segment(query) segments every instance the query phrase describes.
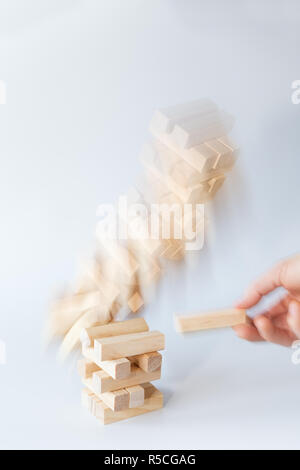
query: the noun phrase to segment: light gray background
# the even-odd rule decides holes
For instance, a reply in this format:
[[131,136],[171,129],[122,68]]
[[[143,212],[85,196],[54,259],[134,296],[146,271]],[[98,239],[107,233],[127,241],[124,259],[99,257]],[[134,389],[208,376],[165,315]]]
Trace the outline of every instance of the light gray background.
[[[7,82],[7,105],[0,105],[1,302],[0,337],[7,344],[7,364],[0,367],[0,448],[299,448],[300,394],[300,368],[291,363],[291,350],[269,345],[248,344],[236,338],[231,329],[181,337],[173,331],[172,312],[229,306],[239,297],[249,281],[277,260],[299,250],[299,171],[299,129],[300,107],[291,103],[291,82],[299,78],[300,5],[298,1],[252,0],[245,1],[139,0],[0,0],[0,78]],[[161,389],[165,391],[167,406],[161,411],[107,427],[101,425],[80,406],[80,383],[72,361],[61,367],[55,360],[55,349],[44,352],[41,337],[49,303],[63,285],[73,279],[80,261],[92,251],[97,207],[101,202],[112,202],[134,182],[141,170],[138,154],[147,136],[148,123],[155,108],[200,97],[210,97],[236,117],[235,138],[241,149],[239,162],[216,199],[207,222],[210,234],[204,249],[185,266],[174,265],[165,277],[156,297],[146,311],[150,327],[164,331],[167,340]]]

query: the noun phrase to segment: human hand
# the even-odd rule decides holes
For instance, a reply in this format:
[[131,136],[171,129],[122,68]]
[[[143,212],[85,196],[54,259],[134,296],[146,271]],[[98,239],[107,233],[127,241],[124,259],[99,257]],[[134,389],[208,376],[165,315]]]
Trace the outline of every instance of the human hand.
[[283,287],[287,291],[285,296],[277,303],[262,314],[258,315],[249,324],[235,326],[233,328],[238,336],[249,341],[267,341],[286,346],[290,346],[292,342],[300,338],[300,254],[285,260],[276,265],[252,284],[247,290],[242,300],[235,305],[238,308],[248,309],[254,306],[267,294],[279,287]]

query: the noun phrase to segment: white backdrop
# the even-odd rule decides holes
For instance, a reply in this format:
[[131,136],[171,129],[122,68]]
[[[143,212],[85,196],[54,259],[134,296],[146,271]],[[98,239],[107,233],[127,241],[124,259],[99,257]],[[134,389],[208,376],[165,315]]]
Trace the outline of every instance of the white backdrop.
[[[252,0],[151,0],[19,0],[0,0],[0,80],[6,81],[7,103],[0,106],[1,303],[0,339],[6,343],[6,365],[0,365],[0,448],[7,448],[299,448],[300,390],[300,368],[291,363],[291,350],[269,345],[248,344],[235,337],[231,330],[217,331],[181,337],[174,332],[172,321],[173,312],[230,306],[241,294],[247,283],[278,259],[299,250],[299,213],[300,191],[299,127],[300,107],[291,102],[291,82],[299,78],[300,7],[298,1]],[[239,162],[215,200],[208,222],[211,234],[202,250],[187,267],[174,265],[163,281],[157,295],[145,313],[151,327],[165,332],[167,344],[160,388],[165,392],[166,404],[164,410],[107,427],[102,426],[80,406],[80,383],[72,360],[64,366],[57,365],[54,349],[44,352],[41,337],[49,302],[63,285],[73,279],[80,260],[92,251],[97,206],[102,202],[112,202],[133,183],[141,171],[138,155],[148,133],[147,128],[154,108],[207,96],[236,117],[235,139],[241,149]]]

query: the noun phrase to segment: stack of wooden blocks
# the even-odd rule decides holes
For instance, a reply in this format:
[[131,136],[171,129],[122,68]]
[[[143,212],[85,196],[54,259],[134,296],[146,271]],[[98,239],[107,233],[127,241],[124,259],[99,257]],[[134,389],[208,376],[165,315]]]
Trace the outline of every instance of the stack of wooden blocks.
[[112,423],[162,408],[163,404],[163,394],[149,382],[160,379],[161,373],[162,356],[158,351],[164,349],[165,344],[164,335],[157,331],[150,331],[146,322],[142,317],[130,320],[111,323],[82,330],[81,337],[83,358],[78,363],[78,370],[85,388],[82,393],[82,403],[97,418],[104,424]]

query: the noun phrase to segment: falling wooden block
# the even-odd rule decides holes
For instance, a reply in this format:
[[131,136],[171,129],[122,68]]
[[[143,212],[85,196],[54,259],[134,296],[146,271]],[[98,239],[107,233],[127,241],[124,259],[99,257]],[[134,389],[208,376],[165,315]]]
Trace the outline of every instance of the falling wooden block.
[[144,305],[144,301],[139,292],[135,292],[130,298],[128,302],[128,305],[132,312],[135,313]]
[[216,139],[206,142],[206,145],[213,149],[218,155],[217,161],[215,163],[214,168],[218,170],[220,170],[227,171],[231,169],[234,164],[236,160],[236,158],[232,150],[227,146],[222,143],[222,141]]
[[130,252],[128,251],[127,247],[121,244],[120,242],[103,237],[101,233],[97,232],[97,239],[102,246],[105,251],[109,254],[119,266],[119,267],[129,278],[133,276],[138,268],[137,262]]
[[56,335],[65,335],[87,310],[97,309],[101,303],[101,295],[98,291],[94,291],[82,294],[71,295],[69,294],[57,300],[51,308],[50,313],[50,317],[48,323],[48,334],[50,338]]
[[178,332],[182,333],[208,329],[221,328],[233,326],[241,324],[246,323],[246,311],[242,309],[237,309],[233,308],[231,309],[227,309],[214,311],[206,313],[203,313],[186,316],[175,316],[175,327]]
[[143,406],[144,403],[145,391],[143,387],[139,385],[135,385],[137,386],[127,387],[126,390],[129,394],[129,408],[135,408]]
[[152,372],[160,368],[162,363],[162,355],[158,352],[149,352],[151,353],[147,353],[136,356],[131,357],[130,360],[136,364],[139,367],[146,372]]
[[117,336],[121,335],[126,334],[145,332],[149,330],[149,328],[144,318],[135,318],[120,322],[112,322],[105,325],[97,326],[89,328],[83,329],[80,336],[81,343],[86,347],[90,347],[94,345],[94,338],[103,338],[113,336]]
[[233,126],[233,118],[224,112],[214,112],[187,120],[175,125],[170,137],[178,147],[184,149],[193,147],[202,143],[205,141],[219,137],[229,132]]
[[210,185],[209,194],[212,199],[222,186],[226,178],[223,174],[222,176],[219,176],[210,180],[209,181],[209,187]]
[[146,332],[123,335],[103,338],[94,340],[94,344],[95,356],[101,361],[116,359],[124,357],[128,357],[164,349],[165,345],[165,339],[163,334],[157,331],[150,332]]
[[100,369],[98,365],[91,361],[86,359],[79,359],[77,363],[77,369],[80,376],[81,377],[85,379],[86,378],[88,378],[92,376],[93,372],[99,371]]
[[80,337],[81,331],[85,328],[100,322],[104,324],[110,320],[110,312],[105,309],[105,307],[99,306],[95,309],[93,309],[88,311],[77,320],[72,327],[67,333],[64,338],[60,346],[58,354],[58,358],[63,361],[71,351],[77,347],[80,343]]
[[92,386],[92,390],[98,395],[105,392],[112,391],[132,386],[139,385],[143,383],[161,379],[160,378],[161,374],[161,368],[151,372],[146,372],[134,364],[131,364],[131,372],[128,378],[123,379],[115,380],[105,372],[101,370],[93,374],[92,379],[85,379],[87,380],[91,380],[91,382],[83,382],[88,386]]
[[185,244],[184,240],[164,239],[166,240],[163,240],[164,244],[164,248],[165,248],[161,255],[161,256],[165,258],[173,261],[177,261],[183,258],[185,253]]
[[[154,254],[151,254],[151,250],[150,245],[153,247],[153,243],[151,244],[151,240],[149,237],[148,239],[130,240],[129,242],[129,246],[133,253],[139,264],[139,268],[137,272],[138,282],[141,289],[143,292],[151,283],[155,283],[159,278],[161,274],[161,270],[158,257]],[[152,240],[154,242],[158,242],[160,247],[162,246],[160,240]],[[148,245],[149,251],[147,248]]]
[[[84,406],[88,408],[91,413],[95,416],[104,424],[109,424],[140,415],[142,414],[160,409],[163,407],[163,394],[150,383],[149,386],[145,387],[145,391],[147,391],[147,399],[145,395],[145,400],[143,406],[135,408],[129,408],[126,410],[114,412],[100,399],[94,394],[90,394],[89,390],[84,389],[82,396],[83,397],[82,402]],[[92,400],[93,405],[88,406]]]
[[179,122],[209,113],[217,110],[217,106],[209,99],[201,99],[190,102],[181,104],[161,109],[159,109],[155,112],[150,125],[150,128],[155,128],[159,131],[163,133],[170,133],[173,129],[175,124]]

